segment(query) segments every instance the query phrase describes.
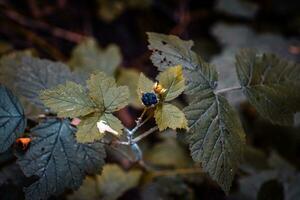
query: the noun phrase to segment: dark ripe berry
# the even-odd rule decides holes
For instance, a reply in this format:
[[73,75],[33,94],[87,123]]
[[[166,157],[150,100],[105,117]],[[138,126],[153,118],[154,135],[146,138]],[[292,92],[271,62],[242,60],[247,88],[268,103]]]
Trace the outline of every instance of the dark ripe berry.
[[144,93],[141,100],[142,100],[143,104],[148,107],[149,106],[156,105],[158,103],[158,99],[156,95],[157,94],[151,93]]

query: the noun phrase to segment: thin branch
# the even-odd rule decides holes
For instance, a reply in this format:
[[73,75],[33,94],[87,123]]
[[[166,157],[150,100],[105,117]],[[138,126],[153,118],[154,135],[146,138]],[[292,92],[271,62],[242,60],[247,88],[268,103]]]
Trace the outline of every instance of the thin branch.
[[234,86],[236,87],[232,87],[221,89],[216,91],[215,94],[220,94],[225,93],[230,91],[239,90],[243,88],[240,86]]
[[82,41],[85,37],[84,35],[70,31],[57,27],[50,26],[50,25],[44,22],[31,19],[27,18],[19,13],[13,10],[5,8],[2,11],[8,18],[23,26],[35,29],[37,29],[51,33],[53,36],[57,37],[73,42],[78,43]]
[[152,128],[140,135],[133,139],[133,143],[137,143],[138,142],[152,133],[158,130],[158,127],[156,126]]

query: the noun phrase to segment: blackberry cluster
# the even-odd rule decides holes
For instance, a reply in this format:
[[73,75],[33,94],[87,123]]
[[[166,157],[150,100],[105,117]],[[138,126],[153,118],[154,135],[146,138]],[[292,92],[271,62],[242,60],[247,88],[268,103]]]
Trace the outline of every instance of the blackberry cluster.
[[156,105],[158,103],[158,99],[156,95],[156,94],[148,92],[149,93],[144,93],[141,100],[142,100],[143,104],[148,107],[154,105]]

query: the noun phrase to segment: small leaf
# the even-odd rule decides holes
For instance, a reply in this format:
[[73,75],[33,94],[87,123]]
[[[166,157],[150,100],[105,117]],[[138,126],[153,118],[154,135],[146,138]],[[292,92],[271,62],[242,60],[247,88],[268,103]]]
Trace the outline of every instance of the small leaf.
[[102,110],[102,111],[109,112],[113,112],[118,110],[122,108],[128,104],[129,94],[129,90],[127,86],[121,86],[117,87],[114,79],[101,72],[100,72],[96,74],[92,74],[90,79],[87,82],[89,90],[90,95],[97,104]]
[[121,53],[119,47],[113,44],[109,45],[107,48],[103,49],[99,47],[95,39],[91,38],[88,38],[74,48],[69,63],[72,67],[76,69],[76,68],[80,71],[89,73],[93,73],[95,70],[102,71],[109,75],[113,75],[117,67],[121,64],[122,58]]
[[139,95],[139,99],[141,99],[142,95],[142,93],[150,92],[154,92],[153,91],[154,82],[148,78],[142,73],[141,73],[139,78],[138,85],[137,94]]
[[[61,194],[66,188],[75,189],[80,186],[86,172],[92,172],[96,170],[99,170],[104,163],[105,152],[103,146],[90,146],[77,144],[74,138],[74,130],[71,126],[69,120],[49,119],[32,129],[32,141],[30,147],[24,155],[19,155],[18,163],[25,175],[29,177],[34,175],[40,178],[30,186],[25,188],[26,199],[35,200],[47,199],[51,196]],[[91,159],[95,156],[98,156],[98,159]],[[95,152],[95,148],[99,149]],[[89,149],[87,148],[93,148],[93,150]]]
[[181,65],[182,67],[186,83],[186,88],[185,92],[188,94],[193,94],[197,92],[214,89],[217,87],[217,73],[214,66],[210,65],[204,61],[191,50],[193,43],[192,41],[186,41],[182,40],[178,37],[173,35],[167,35],[155,33],[148,33],[148,38],[149,44],[148,48],[153,51],[151,58],[153,64],[157,67],[159,71],[163,71],[172,66]]
[[242,159],[244,144],[245,146],[245,135],[238,117],[235,112],[224,97],[215,95],[211,92],[206,94],[199,95],[183,110],[187,118],[190,130],[190,134],[188,136],[192,158],[197,162],[201,162],[203,169],[222,187],[225,192],[228,192],[231,186],[232,181],[239,165]]
[[136,108],[141,108],[142,106],[141,102],[140,104],[140,99],[138,93],[137,94],[138,87],[138,83],[140,74],[137,71],[129,69],[121,69],[117,80],[117,84],[120,86],[128,86],[130,94],[130,100],[129,98],[130,105],[131,105]]
[[243,50],[238,53],[236,57],[236,66],[238,77],[244,93],[247,97],[252,105],[257,109],[261,116],[269,120],[274,124],[287,125],[292,125],[294,120],[294,113],[300,110],[300,79],[299,75],[300,71],[300,66],[280,59],[273,54],[258,54],[252,50]]
[[162,104],[158,105],[155,111],[154,115],[155,119],[160,131],[162,131],[168,128],[175,129],[179,128],[186,129],[187,127],[187,121],[183,112],[175,106],[174,105],[165,103],[166,104]]
[[84,88],[80,85],[73,82],[68,82],[64,85],[60,85],[55,88],[42,91],[40,97],[46,106],[51,108],[52,111],[57,112],[58,116],[63,117],[68,117],[72,118],[86,115],[91,113],[95,111],[95,106],[94,102],[90,99],[86,93]]
[[178,65],[178,66],[168,68],[168,69],[158,75],[157,79],[162,86],[166,89],[166,92],[162,95],[164,95],[164,99],[165,101],[169,101],[174,99],[177,97],[184,91],[185,87],[184,79],[183,77],[182,66]]
[[1,85],[0,86],[0,153],[1,153],[5,151],[13,144],[15,140],[23,134],[26,127],[26,119],[24,115],[24,111],[20,103],[16,97],[12,94],[12,92],[5,87]]

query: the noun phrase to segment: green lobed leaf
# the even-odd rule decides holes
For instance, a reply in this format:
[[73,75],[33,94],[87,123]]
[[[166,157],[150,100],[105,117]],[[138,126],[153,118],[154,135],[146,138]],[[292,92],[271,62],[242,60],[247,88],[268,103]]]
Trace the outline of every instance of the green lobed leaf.
[[171,67],[166,70],[162,72],[158,75],[157,79],[162,86],[162,87],[166,89],[166,92],[163,94],[164,98],[165,101],[169,101],[174,99],[177,97],[184,91],[185,87],[184,79],[183,77],[182,66],[178,65],[178,66]]
[[0,86],[0,153],[1,153],[5,151],[13,144],[15,140],[23,134],[26,127],[26,118],[24,114],[24,111],[18,99],[12,93],[12,92],[5,87],[1,85]]
[[153,64],[157,67],[159,71],[163,71],[168,68],[172,66],[181,65],[182,67],[186,82],[186,88],[185,92],[188,94],[193,94],[197,92],[206,90],[211,89],[215,89],[217,86],[217,73],[214,66],[210,65],[202,60],[196,53],[191,50],[193,43],[192,41],[186,41],[182,40],[178,37],[173,35],[167,35],[155,33],[148,33],[148,38],[149,44],[148,48],[153,51],[151,58]]
[[29,103],[39,107],[45,109],[44,105],[41,101],[39,97],[39,93],[43,90],[52,88],[60,84],[64,83],[68,80],[78,82],[80,82],[80,77],[76,74],[72,73],[66,65],[62,63],[58,62],[54,62],[49,60],[36,58],[29,56],[28,52],[12,54],[2,57],[0,63],[0,67],[2,71],[1,77],[5,77],[5,83],[11,87],[16,94],[24,97]]
[[294,113],[300,110],[300,75],[299,77],[300,67],[299,65],[282,60],[273,54],[258,54],[253,50],[247,50],[247,49],[239,52],[236,57],[236,68],[239,80],[243,91],[251,103],[263,117],[275,124],[286,125],[292,125],[294,120]]
[[73,118],[75,117],[84,116],[91,113],[95,111],[96,107],[95,103],[90,99],[82,85],[67,81],[65,85],[60,85],[53,89],[45,90],[41,92],[40,97],[44,104],[61,117],[69,117]]
[[165,103],[163,104],[159,104],[156,108],[154,114],[155,119],[157,124],[160,131],[162,131],[168,128],[175,129],[179,128],[180,129],[186,129],[187,127],[187,121],[183,112],[175,106],[171,104]]
[[192,158],[197,162],[201,162],[203,168],[222,188],[226,192],[228,192],[235,174],[242,159],[244,144],[245,146],[245,135],[241,125],[241,123],[236,113],[224,97],[215,94],[211,92],[204,94],[198,94],[192,102],[183,110],[187,118],[190,131],[188,137]]
[[113,44],[109,45],[107,48],[103,49],[99,47],[95,39],[91,38],[88,38],[79,44],[73,49],[69,63],[73,68],[77,69],[82,72],[88,73],[88,74],[92,73],[96,70],[102,71],[109,75],[113,75],[117,67],[121,64],[122,56],[119,47]]
[[29,177],[34,175],[39,177],[39,179],[31,185],[24,189],[26,198],[31,200],[40,199],[47,199],[51,196],[60,194],[66,189],[75,189],[80,186],[86,172],[92,172],[99,171],[104,163],[105,153],[104,147],[100,144],[95,145],[91,144],[81,145],[83,144],[77,144],[74,138],[74,128],[72,128],[68,120],[54,119],[48,119],[47,121],[43,122],[36,127],[32,129],[32,141],[30,147],[24,155],[19,155],[18,163],[25,175]]
[[122,108],[128,104],[129,96],[129,90],[127,86],[121,86],[117,87],[117,86],[114,79],[101,72],[100,72],[96,74],[92,74],[90,79],[87,82],[89,90],[89,93],[92,98],[101,110],[107,112],[107,113],[116,111]]

